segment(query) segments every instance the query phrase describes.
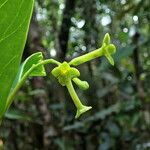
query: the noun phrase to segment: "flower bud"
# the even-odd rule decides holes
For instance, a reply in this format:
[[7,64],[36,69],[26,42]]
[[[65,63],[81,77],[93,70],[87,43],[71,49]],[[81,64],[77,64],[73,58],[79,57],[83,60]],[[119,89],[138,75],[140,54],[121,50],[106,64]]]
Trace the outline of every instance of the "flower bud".
[[89,88],[89,86],[88,82],[84,81],[82,81],[78,78],[73,78],[73,80],[78,87],[83,90],[85,90]]

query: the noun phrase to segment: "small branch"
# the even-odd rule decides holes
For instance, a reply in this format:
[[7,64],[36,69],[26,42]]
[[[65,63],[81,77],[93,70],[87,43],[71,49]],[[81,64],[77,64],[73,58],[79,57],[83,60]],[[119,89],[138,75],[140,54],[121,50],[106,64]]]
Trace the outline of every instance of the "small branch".
[[51,59],[46,59],[48,60],[43,60],[43,61],[35,65],[34,63],[33,65],[24,75],[21,79],[20,81],[16,86],[12,92],[9,96],[7,100],[6,104],[5,113],[7,111],[13,101],[13,100],[15,97],[17,93],[21,87],[24,83],[27,78],[34,69],[42,65],[51,64],[60,65],[60,63],[55,60]]

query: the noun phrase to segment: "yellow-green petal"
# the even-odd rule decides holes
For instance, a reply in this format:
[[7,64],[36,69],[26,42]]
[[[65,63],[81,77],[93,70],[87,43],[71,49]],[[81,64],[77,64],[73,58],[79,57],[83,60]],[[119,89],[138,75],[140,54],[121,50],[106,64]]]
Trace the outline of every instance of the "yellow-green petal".
[[107,54],[105,55],[108,60],[110,63],[110,64],[114,66],[114,61],[111,55],[109,54]]
[[114,44],[109,44],[107,47],[107,49],[110,54],[114,54],[116,52],[116,48]]
[[59,66],[57,67],[55,67],[51,72],[53,76],[57,78],[59,76],[60,72]]
[[68,75],[72,80],[72,78],[80,76],[80,72],[75,68],[71,67],[70,72],[69,70],[69,75]]
[[103,42],[104,43],[107,45],[110,43],[110,36],[107,32],[104,37]]
[[77,118],[81,116],[79,115],[81,115],[87,111],[93,108],[90,106],[84,106],[84,104],[81,108],[77,109],[76,115],[75,117],[77,120]]

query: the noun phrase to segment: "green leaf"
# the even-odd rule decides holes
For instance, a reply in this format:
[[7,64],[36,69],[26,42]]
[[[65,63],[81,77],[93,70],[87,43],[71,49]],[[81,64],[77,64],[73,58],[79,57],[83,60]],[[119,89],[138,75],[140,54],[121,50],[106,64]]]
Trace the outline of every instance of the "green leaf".
[[5,115],[6,118],[16,120],[29,121],[33,120],[31,118],[31,117],[18,110],[14,110],[10,109],[12,110],[7,111]]
[[[34,54],[27,58],[23,64],[23,71],[21,76],[23,76],[32,66],[37,64],[41,62],[42,60],[43,62],[43,56],[41,52],[37,52],[39,53],[34,53]],[[46,74],[45,69],[43,65],[41,65],[37,67],[31,72],[30,76],[46,76]]]
[[24,47],[26,39],[30,21],[33,8],[33,6],[34,0],[0,0],[0,69],[0,117],[3,115],[7,98],[18,71],[21,59],[22,54]]
[[[36,52],[38,53],[35,53],[28,57],[23,63],[20,67],[19,71],[18,72],[15,80],[13,84],[12,89],[16,86],[16,84],[20,81],[23,76],[32,66],[37,64],[41,62],[42,60],[43,62],[43,56],[41,52]],[[45,66],[41,65],[37,67],[31,72],[32,73],[28,76],[46,76],[46,72],[44,67]]]

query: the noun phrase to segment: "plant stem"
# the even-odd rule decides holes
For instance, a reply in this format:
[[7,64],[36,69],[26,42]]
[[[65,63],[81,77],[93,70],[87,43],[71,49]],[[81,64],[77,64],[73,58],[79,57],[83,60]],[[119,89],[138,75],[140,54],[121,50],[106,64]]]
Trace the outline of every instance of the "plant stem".
[[36,67],[40,66],[41,65],[51,64],[60,65],[61,63],[53,59],[46,59],[48,60],[44,60],[39,63],[38,63]]
[[48,60],[44,60],[37,64],[35,65],[34,63],[32,66],[24,75],[16,86],[10,94],[7,99],[5,110],[5,113],[7,111],[13,101],[13,100],[15,97],[15,96],[21,87],[24,83],[27,78],[33,70],[37,67],[41,66],[42,65],[51,64],[60,65],[61,63],[53,59],[46,59]]

